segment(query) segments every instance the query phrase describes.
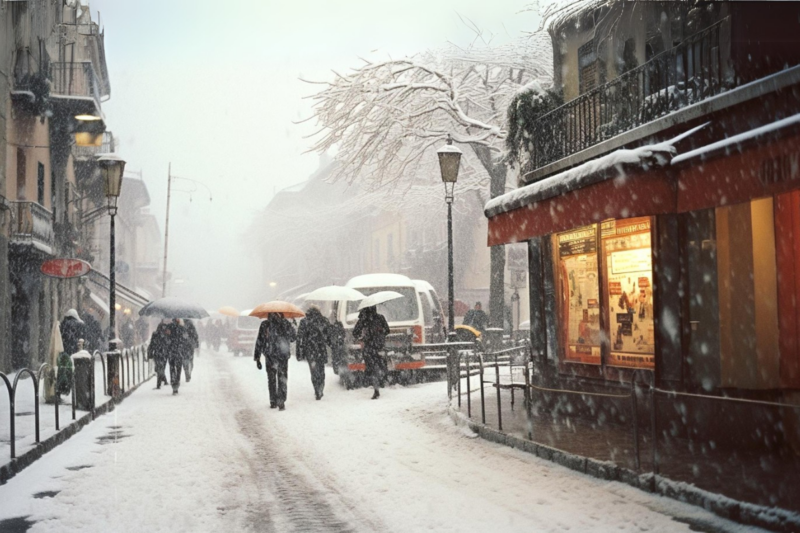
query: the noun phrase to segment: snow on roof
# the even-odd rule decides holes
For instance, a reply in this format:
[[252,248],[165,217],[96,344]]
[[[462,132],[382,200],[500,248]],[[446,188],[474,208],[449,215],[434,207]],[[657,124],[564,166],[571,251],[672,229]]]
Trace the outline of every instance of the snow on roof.
[[406,276],[398,274],[386,273],[378,273],[374,274],[367,274],[354,277],[347,282],[346,287],[353,288],[382,287],[415,287],[414,283]]
[[641,165],[644,169],[654,166],[662,167],[669,164],[676,152],[674,144],[707,125],[707,122],[666,141],[631,149],[620,149],[544,179],[514,190],[493,199],[486,203],[484,210],[486,216],[491,217],[506,212],[608,179],[624,174],[624,165]]
[[432,285],[428,282],[424,280],[420,280],[416,279],[411,281],[416,287],[418,291],[425,291],[436,292]]
[[729,152],[732,147],[737,148],[740,144],[777,131],[800,124],[800,114],[797,114],[727,138],[676,156],[672,159],[671,164],[676,165],[691,159],[699,157],[704,159],[722,151]]

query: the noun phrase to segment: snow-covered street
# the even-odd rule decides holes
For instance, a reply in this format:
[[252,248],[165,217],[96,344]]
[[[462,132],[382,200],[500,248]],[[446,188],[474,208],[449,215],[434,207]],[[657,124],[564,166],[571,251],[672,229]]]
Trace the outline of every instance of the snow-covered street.
[[0,488],[0,531],[106,531],[596,531],[753,531],[691,506],[644,493],[621,484],[596,480],[509,448],[488,443],[453,425],[446,415],[443,383],[386,389],[380,401],[369,401],[371,390],[345,391],[331,372],[323,401],[315,401],[307,366],[292,359],[286,412],[268,409],[265,373],[257,371],[251,359],[202,351],[191,383],[184,383],[175,398],[168,389],[154,390],[152,380],[119,406]]

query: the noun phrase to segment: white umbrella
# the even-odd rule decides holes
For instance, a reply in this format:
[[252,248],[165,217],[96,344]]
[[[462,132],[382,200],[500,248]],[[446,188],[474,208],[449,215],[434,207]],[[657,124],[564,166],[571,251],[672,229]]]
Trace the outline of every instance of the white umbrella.
[[374,306],[394,299],[403,298],[403,295],[395,291],[379,291],[367,297],[359,304],[358,309],[361,310],[365,308]]
[[341,286],[333,285],[319,288],[303,296],[306,301],[350,301],[363,300],[365,295],[354,289]]

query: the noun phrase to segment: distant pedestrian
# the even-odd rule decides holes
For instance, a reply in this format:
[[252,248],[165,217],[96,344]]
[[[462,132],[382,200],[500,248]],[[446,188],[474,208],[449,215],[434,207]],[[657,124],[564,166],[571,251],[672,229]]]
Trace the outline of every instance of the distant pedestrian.
[[215,349],[213,350],[218,353],[220,346],[221,342],[222,330],[223,326],[219,319],[213,321],[207,328],[208,347]]
[[181,344],[183,351],[183,367],[185,374],[187,383],[191,381],[195,351],[199,348],[199,337],[196,328],[191,320],[184,320],[183,323],[184,329],[182,333],[182,339]]
[[85,325],[75,309],[69,309],[65,314],[65,316],[60,326],[60,330],[64,347],[64,351],[69,355],[75,354],[79,351],[79,347],[78,343],[79,339],[85,339]]
[[474,309],[467,311],[463,320],[463,325],[471,326],[484,334],[488,324],[488,316],[482,309],[482,305],[480,301],[475,303]]
[[331,348],[331,361],[334,374],[338,375],[341,369],[347,370],[347,362],[345,344],[345,330],[343,324],[339,321],[334,313],[331,313],[330,324],[327,331],[328,342]]
[[262,365],[260,360],[262,353],[265,357],[270,401],[270,408],[277,408],[284,410],[287,397],[288,373],[288,362],[290,355],[290,343],[296,341],[296,333],[290,322],[279,313],[269,313],[266,320],[261,323],[256,341],[254,359],[257,363],[257,367],[261,369]]
[[91,353],[96,350],[105,350],[105,344],[101,324],[91,313],[87,313],[84,315],[85,325],[85,339],[84,348]]
[[153,359],[157,378],[157,389],[161,389],[162,381],[165,385],[168,383],[165,371],[167,362],[169,358],[170,339],[168,335],[169,320],[164,320],[157,326],[156,330],[152,333],[148,347],[148,359]]
[[135,345],[135,328],[131,319],[127,318],[123,323],[120,329],[120,336],[122,340],[123,347],[130,348]]
[[384,350],[386,336],[391,332],[384,316],[378,313],[375,306],[370,306],[360,311],[358,319],[353,331],[353,338],[363,341],[363,352],[365,367],[365,378],[372,384],[374,391],[372,399],[378,399],[380,395],[379,391],[384,367],[380,351]]
[[141,315],[135,322],[136,342],[140,344],[146,342],[150,334],[150,326],[147,319]]
[[299,361],[305,358],[308,362],[316,399],[320,400],[323,396],[325,381],[325,368],[328,357],[327,349],[328,343],[328,330],[331,325],[316,306],[311,306],[307,311],[305,317],[300,322],[297,332],[296,354]]

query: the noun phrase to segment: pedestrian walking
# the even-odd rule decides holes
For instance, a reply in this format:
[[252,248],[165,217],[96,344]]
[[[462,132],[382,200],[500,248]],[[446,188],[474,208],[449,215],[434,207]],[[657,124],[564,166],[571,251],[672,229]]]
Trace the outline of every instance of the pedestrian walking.
[[379,390],[383,372],[383,362],[380,352],[384,349],[385,339],[390,330],[385,317],[377,312],[376,306],[370,306],[361,310],[356,324],[353,331],[353,338],[363,341],[363,351],[365,367],[365,378],[372,384],[374,391],[372,399],[378,399],[380,395]]
[[314,388],[316,400],[320,400],[323,396],[325,381],[325,368],[328,357],[327,349],[328,343],[328,330],[331,325],[316,306],[311,306],[306,312],[306,316],[301,320],[297,332],[296,355],[298,360],[308,360],[312,384]]
[[290,355],[290,343],[296,341],[296,333],[291,323],[279,313],[269,313],[266,319],[260,325],[255,347],[254,359],[258,368],[262,369],[261,354],[265,356],[270,402],[270,408],[277,408],[281,411],[285,410],[285,404],[287,397],[288,373],[288,362]]
[[129,348],[135,346],[135,334],[136,336],[135,328],[133,322],[129,317],[122,324],[120,330],[120,335],[122,340],[123,346]]
[[473,327],[483,334],[488,326],[489,319],[487,314],[482,309],[482,305],[480,301],[475,303],[474,308],[468,311],[465,315],[462,322],[465,325]]
[[79,347],[78,343],[79,339],[85,339],[85,325],[75,309],[69,309],[65,314],[65,316],[60,326],[60,330],[64,347],[64,351],[69,355],[75,354],[79,351]]
[[167,362],[169,358],[169,347],[168,328],[170,323],[168,320],[164,320],[157,326],[156,330],[152,333],[148,347],[148,358],[154,361],[156,376],[157,374],[157,389],[161,389],[162,381],[165,385],[168,383],[165,371]]
[[347,370],[347,363],[345,345],[345,330],[343,325],[337,318],[335,313],[332,313],[329,323],[330,324],[327,331],[328,342],[331,348],[331,361],[334,374],[339,375],[340,369]]
[[166,332],[168,351],[168,357],[170,372],[170,381],[173,391],[173,395],[177,395],[180,385],[182,368],[188,351],[193,351],[187,330],[181,319],[174,319],[171,323],[167,325]]
[[199,336],[195,327],[192,321],[187,319],[188,320],[183,321],[184,330],[182,332],[181,346],[183,351],[183,368],[186,378],[187,384],[191,381],[195,351],[199,348]]

